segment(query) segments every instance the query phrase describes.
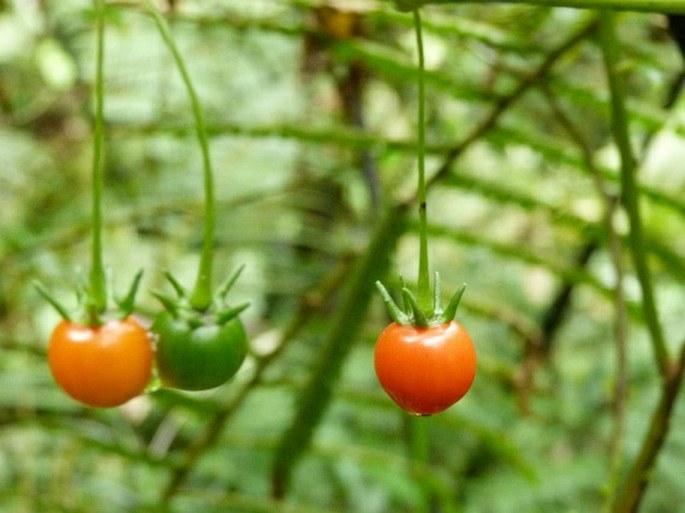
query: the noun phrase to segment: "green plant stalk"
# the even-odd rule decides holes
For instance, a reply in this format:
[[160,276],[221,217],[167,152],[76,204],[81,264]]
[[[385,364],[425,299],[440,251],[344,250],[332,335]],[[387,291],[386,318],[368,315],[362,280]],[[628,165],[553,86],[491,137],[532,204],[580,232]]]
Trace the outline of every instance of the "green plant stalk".
[[650,335],[656,363],[662,376],[665,377],[669,372],[669,356],[667,347],[659,320],[651,274],[647,262],[644,250],[644,239],[640,208],[639,191],[636,182],[636,162],[631,145],[628,126],[628,119],[625,103],[626,96],[622,79],[619,75],[619,45],[615,31],[615,13],[604,9],[600,14],[600,40],[610,92],[611,102],[612,131],[621,159],[621,197],[629,222],[628,244],[635,268],[642,295],[642,304],[646,325]]
[[384,275],[390,267],[390,257],[399,238],[404,231],[407,209],[405,205],[397,205],[387,212],[374,231],[366,251],[355,263],[341,301],[332,320],[332,325],[310,378],[300,393],[295,414],[291,423],[277,444],[272,469],[272,497],[280,499],[285,496],[293,469],[306,450],[314,433],[314,429],[318,426],[331,399],[335,383],[346,357],[359,334],[358,330],[363,324],[373,293],[374,276]]
[[428,513],[432,510],[433,493],[427,479],[422,478],[421,470],[429,467],[430,439],[428,431],[428,423],[430,419],[413,416],[401,415],[405,424],[405,428],[408,450],[408,456],[409,472],[412,477],[420,481],[421,489],[423,495],[422,502],[419,507],[420,509],[417,513],[423,512]]
[[413,13],[418,59],[418,77],[417,81],[418,89],[417,150],[418,181],[417,196],[419,207],[419,233],[420,241],[418,279],[418,305],[425,312],[430,311],[432,304],[432,296],[430,288],[427,224],[427,198],[425,170],[425,58],[420,11],[415,9]]
[[104,153],[104,57],[105,43],[104,39],[105,23],[105,0],[96,0],[96,67],[94,90],[95,111],[94,116],[94,132],[92,174],[92,226],[90,284],[86,306],[90,324],[96,325],[100,323],[100,315],[107,307],[106,277],[104,268],[102,244],[102,208]]
[[[602,221],[614,270],[615,280],[613,300],[615,313],[614,327],[616,354],[616,373],[612,406],[614,420],[608,449],[609,475],[606,486],[607,502],[605,510],[609,511],[621,474],[623,463],[623,445],[625,429],[628,384],[627,349],[627,334],[628,312],[625,294],[624,279],[623,248],[620,237],[613,225],[613,219],[619,205],[615,196],[608,188],[605,177],[594,161],[593,150],[581,132],[568,117],[557,100],[552,94],[548,94],[547,99],[557,119],[578,147],[586,167],[591,173],[596,190],[603,203]],[[587,258],[598,249],[597,240],[591,240],[584,250],[585,254],[582,259],[587,265]]]
[[600,28],[601,44],[611,93],[612,107],[612,128],[621,156],[621,175],[622,199],[630,224],[628,236],[629,248],[633,258],[642,293],[642,305],[646,323],[649,330],[656,362],[662,379],[660,401],[650,420],[650,424],[639,453],[613,499],[611,511],[615,513],[637,513],[649,483],[654,465],[668,435],[675,403],[680,390],[685,369],[685,342],[682,347],[677,363],[671,361],[658,318],[651,276],[643,250],[642,227],[639,208],[639,195],[634,175],[636,167],[629,140],[625,107],[625,95],[622,82],[618,74],[618,43],[615,31],[615,14],[605,9],[600,14]]
[[213,259],[215,237],[216,211],[213,174],[210,154],[208,133],[201,105],[184,60],[174,40],[170,29],[165,19],[151,0],[146,0],[146,6],[149,13],[153,18],[163,40],[172,55],[189,97],[194,118],[198,141],[200,146],[203,166],[205,215],[202,250],[198,273],[195,284],[190,297],[190,303],[193,308],[199,311],[204,311],[211,305],[212,299],[211,289],[212,285]]
[[608,9],[630,11],[670,13],[685,13],[685,4],[680,0],[394,0],[395,4],[402,10],[412,10],[427,4],[462,4],[466,3],[477,4],[490,4],[494,3],[515,4],[525,4],[549,7],[564,7],[594,9]]
[[683,375],[685,371],[685,340],[681,346],[679,358],[671,373],[662,383],[660,400],[656,410],[652,415],[648,430],[642,443],[640,451],[616,495],[611,509],[611,513],[637,513],[641,502],[650,480],[656,459],[664,444],[669,431],[676,401],[682,387]]

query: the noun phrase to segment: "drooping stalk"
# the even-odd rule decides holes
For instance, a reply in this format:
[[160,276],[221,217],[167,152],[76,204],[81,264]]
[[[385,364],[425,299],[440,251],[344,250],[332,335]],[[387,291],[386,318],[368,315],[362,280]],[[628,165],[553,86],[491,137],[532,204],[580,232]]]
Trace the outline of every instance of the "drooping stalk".
[[418,81],[417,150],[418,184],[417,196],[419,207],[419,235],[420,239],[418,279],[418,295],[417,299],[419,307],[425,311],[430,311],[432,304],[432,296],[430,288],[427,225],[427,191],[425,173],[425,60],[420,12],[416,8],[413,12],[418,58]]
[[211,304],[212,298],[211,289],[216,218],[216,212],[213,173],[211,163],[208,134],[201,105],[183,58],[176,45],[167,22],[151,0],[146,0],[147,9],[154,20],[164,42],[172,55],[189,97],[194,118],[198,141],[200,146],[203,167],[204,189],[204,203],[205,209],[203,239],[200,262],[196,281],[190,299],[191,306],[198,311],[205,311]]
[[90,288],[88,296],[89,305],[87,305],[89,320],[92,324],[98,324],[100,314],[106,309],[107,303],[106,280],[102,250],[102,205],[104,154],[104,54],[105,0],[96,0],[96,56],[94,94],[94,132],[92,174],[92,215]]

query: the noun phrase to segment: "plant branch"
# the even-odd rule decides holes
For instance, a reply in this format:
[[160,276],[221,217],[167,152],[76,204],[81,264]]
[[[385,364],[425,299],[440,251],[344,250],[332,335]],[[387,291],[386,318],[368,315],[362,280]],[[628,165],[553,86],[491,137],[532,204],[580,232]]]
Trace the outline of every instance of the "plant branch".
[[669,374],[669,354],[659,320],[651,274],[646,257],[640,206],[639,191],[636,178],[637,167],[629,135],[627,112],[625,106],[625,92],[619,69],[619,46],[614,26],[614,13],[605,10],[600,12],[600,28],[601,44],[611,99],[611,127],[621,160],[621,199],[628,218],[630,229],[628,235],[629,248],[634,264],[642,295],[642,304],[646,325],[650,335],[656,363],[663,378]]
[[[590,146],[578,128],[565,113],[559,103],[552,94],[546,94],[547,98],[557,119],[579,148],[586,166],[592,176],[595,188],[603,203],[603,222],[615,275],[614,294],[614,331],[616,351],[616,374],[612,401],[614,422],[609,444],[608,455],[610,461],[609,498],[613,498],[622,460],[622,450],[625,426],[628,385],[627,338],[628,315],[625,294],[624,280],[625,268],[621,237],[615,230],[613,220],[618,208],[618,198],[609,188],[603,175],[597,166]],[[597,248],[597,242],[593,240],[587,245]]]
[[315,429],[320,422],[332,397],[334,386],[346,357],[358,335],[357,331],[349,326],[362,326],[372,297],[374,277],[385,275],[390,267],[390,256],[405,228],[407,209],[405,205],[396,205],[385,213],[373,232],[365,253],[356,260],[350,274],[339,305],[331,322],[331,326],[310,377],[300,393],[296,410],[292,421],[278,442],[272,467],[272,497],[278,499],[285,498],[293,470],[309,445]]
[[674,406],[680,391],[685,370],[685,341],[683,341],[679,358],[672,372],[662,383],[660,400],[656,410],[652,416],[649,427],[644,439],[639,453],[621,487],[615,497],[611,513],[637,513],[641,502],[650,480],[656,459],[663,446],[669,430]]
[[612,513],[637,513],[650,479],[654,465],[668,434],[674,404],[679,392],[685,368],[685,343],[683,343],[678,361],[671,362],[658,315],[651,276],[643,249],[642,227],[639,206],[639,194],[635,178],[636,166],[630,143],[623,85],[618,72],[619,53],[614,24],[614,13],[604,10],[600,12],[601,30],[601,45],[611,94],[612,128],[621,158],[621,187],[623,204],[628,216],[630,227],[628,240],[642,294],[642,303],[645,320],[651,339],[656,363],[662,379],[660,402],[651,419],[650,425],[639,453],[628,474],[614,498]]
[[676,14],[685,12],[685,4],[680,0],[394,0],[395,4],[402,10],[412,10],[427,4],[462,4],[466,3],[477,4],[490,4],[494,3],[515,4],[525,4],[548,7],[566,7],[590,9],[606,9],[647,12],[670,13]]

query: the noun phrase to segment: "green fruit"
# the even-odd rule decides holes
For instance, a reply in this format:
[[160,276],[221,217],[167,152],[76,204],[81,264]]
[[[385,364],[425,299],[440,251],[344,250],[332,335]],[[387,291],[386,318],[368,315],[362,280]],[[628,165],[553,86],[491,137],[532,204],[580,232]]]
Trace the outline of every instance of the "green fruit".
[[235,316],[224,322],[218,322],[214,317],[183,319],[175,316],[168,311],[164,311],[155,318],[152,328],[157,337],[156,358],[157,368],[162,382],[167,386],[180,389],[196,391],[209,389],[222,385],[233,377],[240,367],[246,356],[248,347],[245,330],[239,318]]

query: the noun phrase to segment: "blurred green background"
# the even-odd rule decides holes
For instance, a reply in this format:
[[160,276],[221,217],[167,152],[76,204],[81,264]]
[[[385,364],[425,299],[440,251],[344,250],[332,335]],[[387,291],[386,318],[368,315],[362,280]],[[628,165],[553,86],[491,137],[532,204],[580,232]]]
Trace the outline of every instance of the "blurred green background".
[[[442,415],[417,420],[401,412],[381,390],[373,372],[373,343],[388,319],[372,283],[378,278],[397,291],[400,274],[415,287],[418,241],[413,208],[402,234],[379,236],[379,219],[415,191],[416,58],[411,15],[395,10],[390,2],[287,0],[181,0],[160,2],[193,77],[209,123],[219,212],[216,264],[218,278],[246,264],[231,298],[252,303],[244,315],[253,352],[233,382],[202,395],[159,389],[111,411],[84,408],[63,395],[51,379],[45,357],[48,336],[59,317],[31,286],[36,278],[71,305],[74,285],[88,272],[94,58],[93,6],[88,0],[4,0],[0,4],[0,512],[165,512],[584,512],[605,510],[634,462],[660,397],[659,377],[640,306],[641,295],[625,242],[629,226],[619,205],[619,160],[611,137],[609,97],[594,11],[519,5],[471,4],[428,6],[423,10],[426,37],[428,174],[440,173],[429,188],[430,256],[448,294],[464,281],[467,287],[458,318],[476,343],[480,368],[471,392]],[[150,291],[164,289],[164,272],[171,271],[190,286],[198,264],[203,215],[201,160],[185,89],[153,22],[138,1],[111,1],[106,38],[106,129],[105,260],[121,292],[139,268],[146,271],[138,303],[140,316],[149,319],[159,308]],[[669,348],[675,353],[683,335],[685,110],[677,86],[684,64],[661,13],[622,13],[617,15],[621,78],[625,80],[632,138],[639,166],[646,255],[653,275],[659,316]],[[681,397],[670,416],[671,428],[654,467],[640,512],[682,511],[684,500],[685,416]]]

